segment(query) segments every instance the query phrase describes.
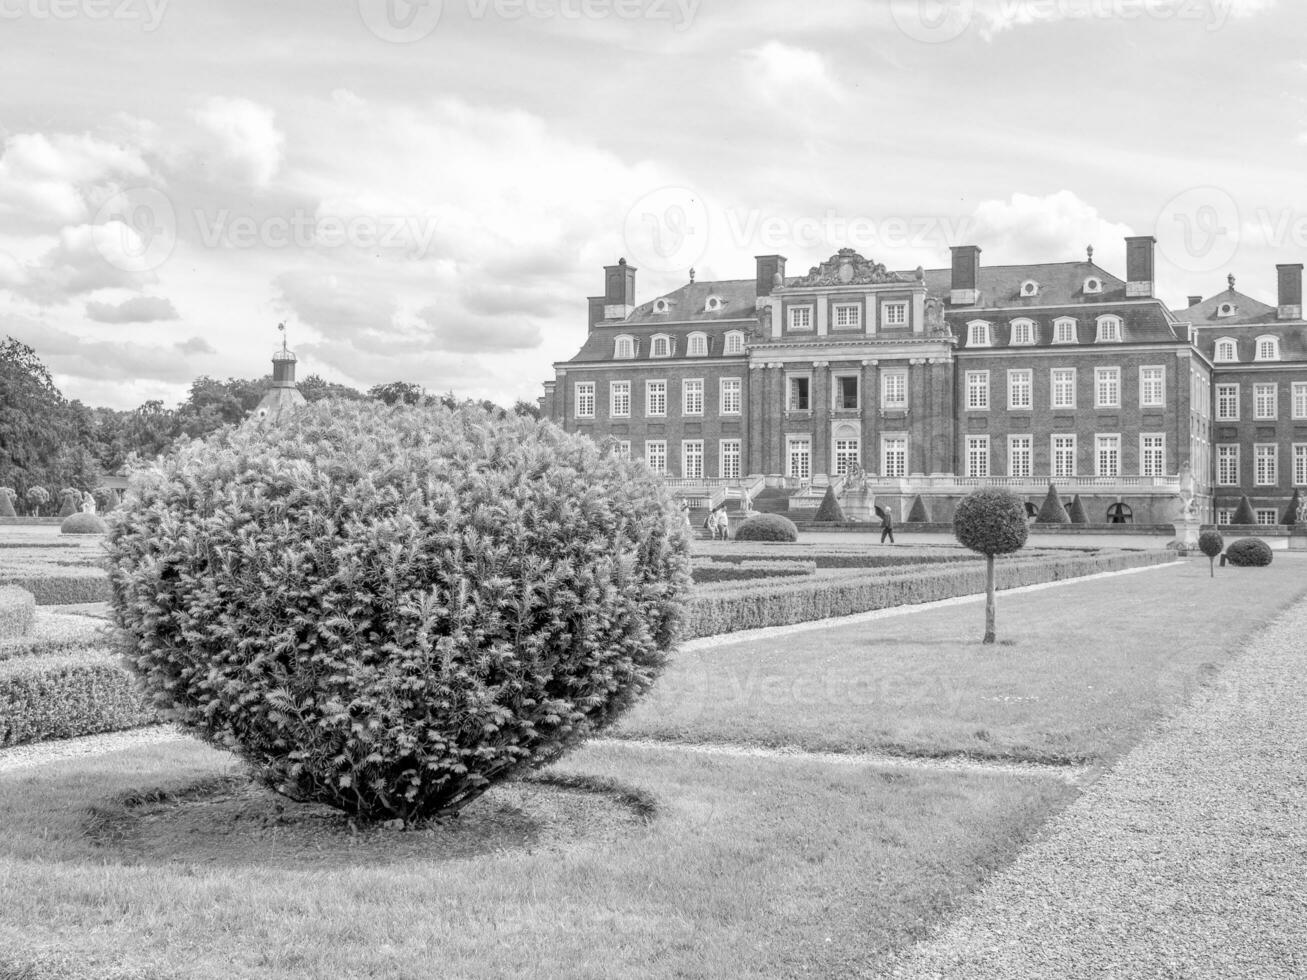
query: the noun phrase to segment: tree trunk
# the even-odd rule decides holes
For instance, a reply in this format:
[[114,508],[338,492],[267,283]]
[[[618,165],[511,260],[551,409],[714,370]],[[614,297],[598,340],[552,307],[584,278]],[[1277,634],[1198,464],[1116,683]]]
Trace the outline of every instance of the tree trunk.
[[987,555],[987,584],[986,607],[986,629],[983,644],[993,644],[996,640],[995,624],[996,612],[995,565],[995,559],[993,555]]

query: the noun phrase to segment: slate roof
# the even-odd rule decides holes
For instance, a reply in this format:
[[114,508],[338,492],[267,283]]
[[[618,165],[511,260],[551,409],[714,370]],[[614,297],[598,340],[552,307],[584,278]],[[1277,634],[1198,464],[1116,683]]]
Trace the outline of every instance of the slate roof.
[[[757,300],[756,280],[749,279],[691,283],[638,307],[625,321],[625,325],[652,324],[666,324],[670,322],[714,322],[726,319],[736,319],[756,316]],[[670,311],[665,314],[653,313],[656,299],[667,299],[670,303]],[[710,296],[716,296],[723,301],[720,311],[709,312],[705,309]]]
[[[979,296],[976,304],[964,308],[970,310],[1009,307],[1039,307],[1080,303],[1107,303],[1127,300],[1125,282],[1088,261],[981,267],[978,282]],[[947,299],[951,291],[952,269],[925,270],[925,281],[930,294]],[[1020,297],[1020,285],[1029,279],[1039,283],[1039,291],[1035,297]],[[1085,280],[1092,276],[1102,281],[1102,293],[1086,295],[1083,290]]]
[[[1199,327],[1213,326],[1224,327],[1251,324],[1260,324],[1277,321],[1278,307],[1266,304],[1230,288],[1186,309],[1174,311],[1174,315],[1181,321],[1188,321]],[[1235,316],[1217,317],[1217,312],[1223,303],[1232,303],[1235,308]]]
[[[949,310],[946,315],[958,341],[959,349],[967,350],[968,330],[965,324],[974,320],[985,320],[992,324],[991,344],[977,349],[1009,348],[1011,338],[1011,321],[1020,318],[1033,320],[1036,325],[1035,345],[1017,345],[1016,350],[1043,347],[1073,347],[1073,344],[1053,344],[1053,321],[1063,317],[1074,317],[1077,321],[1077,344],[1101,347],[1116,346],[1116,342],[1097,344],[1097,319],[1104,311],[1087,312],[1082,306],[1067,306],[1024,314],[1019,311],[1005,312],[999,317],[987,316],[984,310],[970,308]],[[1122,319],[1122,344],[1174,342],[1182,339],[1169,316],[1160,304],[1132,304],[1109,311]]]
[[[1210,361],[1214,361],[1216,341],[1228,337],[1235,340],[1238,362],[1216,362],[1216,368],[1241,367],[1253,363],[1261,364],[1291,362],[1307,362],[1307,324],[1300,321],[1258,324],[1255,329],[1244,330],[1236,329],[1228,331],[1222,328],[1231,324],[1229,318],[1214,325],[1204,325],[1197,333],[1195,345]],[[1255,361],[1255,348],[1258,337],[1273,336],[1280,340],[1280,362]]]
[[614,361],[615,340],[621,336],[631,336],[636,342],[636,360],[649,361],[652,338],[657,335],[670,335],[674,343],[673,359],[686,357],[689,334],[701,332],[707,335],[709,357],[724,356],[725,336],[728,332],[744,330],[746,344],[756,340],[749,325],[729,322],[697,322],[693,327],[669,326],[666,317],[657,324],[620,322],[591,331],[581,349],[570,361],[574,363]]

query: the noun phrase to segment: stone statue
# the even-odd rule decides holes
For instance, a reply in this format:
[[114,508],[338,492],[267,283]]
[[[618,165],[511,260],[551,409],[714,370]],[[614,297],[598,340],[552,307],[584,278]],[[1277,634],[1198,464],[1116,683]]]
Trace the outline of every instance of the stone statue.
[[1187,459],[1181,469],[1179,480],[1179,487],[1178,494],[1181,506],[1180,518],[1182,522],[1190,522],[1196,520],[1195,499],[1195,482],[1190,463]]
[[94,515],[98,512],[95,500],[92,494],[88,492],[84,492],[82,496],[81,509],[82,513],[86,513]]

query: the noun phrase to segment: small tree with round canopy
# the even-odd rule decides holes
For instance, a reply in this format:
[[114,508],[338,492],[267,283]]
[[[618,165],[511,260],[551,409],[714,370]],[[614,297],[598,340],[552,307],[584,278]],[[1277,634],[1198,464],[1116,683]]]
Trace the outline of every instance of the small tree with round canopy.
[[995,556],[1013,553],[1021,549],[1027,541],[1028,531],[1023,502],[1013,494],[1003,489],[981,489],[970,494],[960,502],[954,516],[954,533],[959,542],[969,549],[986,556],[986,627],[983,643],[992,644],[996,639],[996,605]]
[[1221,553],[1224,546],[1223,537],[1217,530],[1204,530],[1199,537],[1199,549],[1209,558],[1210,566],[1210,577],[1214,577],[1214,568],[1215,560]]

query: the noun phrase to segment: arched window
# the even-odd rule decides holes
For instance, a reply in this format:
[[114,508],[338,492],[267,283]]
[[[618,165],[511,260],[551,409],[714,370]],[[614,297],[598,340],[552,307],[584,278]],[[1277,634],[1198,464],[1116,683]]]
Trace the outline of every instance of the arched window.
[[1239,360],[1237,350],[1237,342],[1232,338],[1221,338],[1216,341],[1214,361],[1219,362],[1236,362]]
[[987,347],[991,345],[991,325],[985,321],[973,321],[967,324],[968,330],[968,347]]
[[725,342],[724,353],[728,355],[734,355],[743,354],[745,349],[744,334],[740,331],[730,331],[725,336]]
[[703,357],[708,355],[708,339],[706,334],[697,332],[689,335],[687,339],[687,356],[694,357]]
[[1122,322],[1120,318],[1114,315],[1104,315],[1097,318],[1097,343],[1109,343],[1122,342]]
[[671,357],[673,348],[671,338],[666,335],[655,335],[651,341],[651,347],[650,356],[654,358],[662,358]]
[[1278,361],[1280,357],[1278,338],[1273,336],[1263,336],[1256,339],[1255,360],[1260,361]]
[[1064,317],[1054,320],[1054,332],[1053,343],[1058,344],[1072,344],[1077,342],[1077,321],[1070,317]]
[[1031,345],[1035,343],[1036,327],[1034,321],[1026,318],[1022,318],[1011,321],[1011,345]]
[[614,355],[615,359],[631,359],[635,357],[635,343],[634,338],[627,336],[620,336],[615,339]]

